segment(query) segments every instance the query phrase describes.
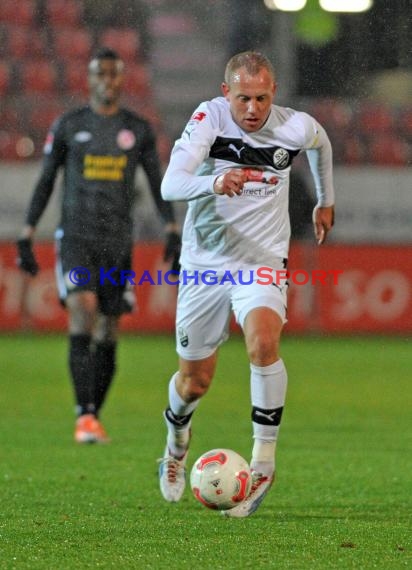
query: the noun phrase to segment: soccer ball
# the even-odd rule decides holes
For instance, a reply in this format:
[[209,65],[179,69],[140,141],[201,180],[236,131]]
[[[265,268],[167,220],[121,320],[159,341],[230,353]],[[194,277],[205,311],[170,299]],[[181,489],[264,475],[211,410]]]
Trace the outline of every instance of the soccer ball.
[[251,489],[252,481],[250,468],[246,460],[233,450],[225,449],[215,449],[202,454],[194,464],[191,473],[190,480],[192,491],[196,499],[209,509],[226,510],[230,509],[241,503],[248,495]]

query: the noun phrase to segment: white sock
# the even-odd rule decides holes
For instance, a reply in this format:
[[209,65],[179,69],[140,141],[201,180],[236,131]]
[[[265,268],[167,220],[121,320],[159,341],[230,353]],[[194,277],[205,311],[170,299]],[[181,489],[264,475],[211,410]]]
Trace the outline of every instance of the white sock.
[[175,373],[172,377],[169,384],[169,408],[165,411],[164,415],[168,431],[167,438],[167,443],[170,453],[176,457],[182,457],[186,452],[189,445],[190,438],[191,416],[199,403],[200,399],[194,401],[189,403],[185,402],[178,393],[176,387],[176,380],[178,373]]
[[257,472],[267,476],[272,476],[275,470],[275,461],[276,441],[266,441],[258,439],[255,439],[252,453],[251,468]]
[[252,454],[251,467],[255,470],[271,476],[275,468],[275,453],[281,417],[285,401],[287,386],[287,374],[283,361],[280,359],[269,366],[261,367],[251,364],[251,397],[253,409],[253,433],[254,443]]

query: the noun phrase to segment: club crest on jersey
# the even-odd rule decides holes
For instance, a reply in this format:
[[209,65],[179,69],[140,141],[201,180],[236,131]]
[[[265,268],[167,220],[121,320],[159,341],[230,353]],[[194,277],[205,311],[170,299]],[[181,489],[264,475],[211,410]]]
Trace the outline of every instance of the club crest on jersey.
[[289,162],[290,157],[289,152],[285,149],[281,148],[277,148],[274,153],[273,156],[273,160],[274,166],[278,169],[282,169],[287,167]]
[[180,343],[182,347],[187,347],[189,344],[189,340],[187,331],[182,327],[179,327],[178,330],[178,335]]
[[123,129],[118,133],[117,138],[117,144],[120,149],[125,150],[129,150],[134,147],[134,146],[136,142],[136,138],[134,134],[131,130],[125,129]]
[[87,142],[91,140],[92,139],[92,135],[90,132],[86,131],[78,131],[74,136],[74,140],[81,143]]

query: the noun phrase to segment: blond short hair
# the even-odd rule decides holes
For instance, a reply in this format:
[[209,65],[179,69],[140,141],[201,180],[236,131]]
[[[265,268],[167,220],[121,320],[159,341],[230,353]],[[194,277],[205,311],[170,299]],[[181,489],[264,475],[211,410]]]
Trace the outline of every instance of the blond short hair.
[[226,66],[224,78],[226,84],[230,84],[236,71],[241,68],[245,68],[245,69],[249,75],[256,75],[262,68],[267,70],[275,82],[275,72],[271,63],[267,57],[259,52],[251,51],[246,51],[234,55],[228,62]]

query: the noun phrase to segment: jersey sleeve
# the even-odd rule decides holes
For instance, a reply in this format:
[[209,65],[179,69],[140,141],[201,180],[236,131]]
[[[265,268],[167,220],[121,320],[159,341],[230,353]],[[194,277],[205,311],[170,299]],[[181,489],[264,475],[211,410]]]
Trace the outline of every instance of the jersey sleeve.
[[34,188],[31,200],[28,209],[26,217],[26,224],[35,227],[39,221],[47,205],[54,188],[54,184],[59,167],[64,164],[67,150],[65,138],[65,123],[62,117],[56,120],[50,129],[47,135],[43,151],[43,160],[41,172],[38,180]]
[[170,203],[163,200],[160,190],[161,184],[161,167],[156,145],[156,138],[154,133],[149,124],[147,124],[145,142],[143,146],[141,158],[141,163],[147,177],[151,194],[157,209],[160,215],[165,223],[171,223],[175,222],[175,218],[173,206]]
[[331,143],[324,128],[312,117],[303,112],[302,114],[305,126],[305,139],[303,144],[303,148],[306,152],[309,164],[314,181],[317,196],[318,206],[325,207],[333,205],[335,200],[334,194],[333,175],[333,156]]
[[164,176],[161,189],[163,197],[167,200],[192,200],[202,196],[214,194],[213,186],[216,176],[212,175],[201,176],[197,174],[199,167],[207,158],[216,136],[218,121],[217,112],[208,103],[202,103],[195,111],[183,131],[181,138],[177,140],[172,151],[169,165]]

